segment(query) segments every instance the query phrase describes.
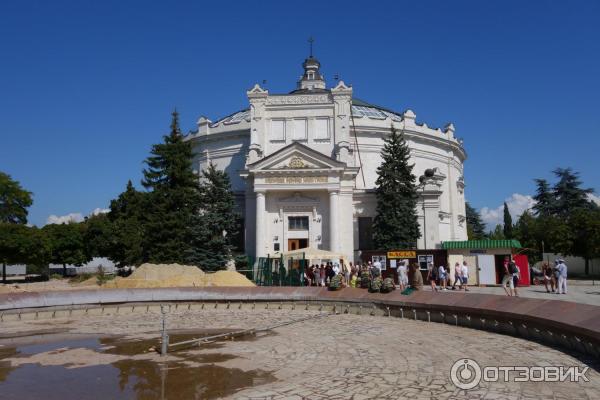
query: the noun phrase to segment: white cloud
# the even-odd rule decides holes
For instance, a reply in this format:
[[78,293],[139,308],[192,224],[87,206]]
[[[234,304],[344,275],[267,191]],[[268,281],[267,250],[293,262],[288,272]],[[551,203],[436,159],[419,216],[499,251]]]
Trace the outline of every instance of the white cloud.
[[84,219],[82,214],[80,213],[69,213],[69,214],[61,216],[54,215],[50,215],[47,219],[46,224],[65,224],[75,222],[80,222]]
[[95,216],[101,214],[105,214],[111,211],[109,210],[111,209],[106,209],[96,208],[89,214]]
[[[522,214],[525,211],[532,208],[536,201],[530,195],[526,195],[515,193],[505,199],[514,224]],[[499,207],[493,208],[483,207],[480,212],[482,220],[487,226],[487,230],[493,230],[496,225],[503,225],[503,203]]]
[[595,203],[600,206],[600,196],[598,196],[594,194],[590,193],[588,196],[589,200],[593,201]]
[[[46,219],[46,224],[59,224],[76,223],[81,222],[85,219],[82,213],[76,212],[78,213],[70,213],[66,215],[60,216],[55,215],[51,215]],[[90,216],[96,216],[96,215],[108,213],[111,209],[95,208],[92,212],[87,215]]]

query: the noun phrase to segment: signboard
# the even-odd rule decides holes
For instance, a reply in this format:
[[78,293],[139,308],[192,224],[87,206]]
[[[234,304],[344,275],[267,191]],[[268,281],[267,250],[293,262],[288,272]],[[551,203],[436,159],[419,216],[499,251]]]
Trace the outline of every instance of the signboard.
[[291,184],[314,183],[327,183],[328,179],[327,176],[289,176],[285,177],[268,177],[264,179],[267,184]]
[[416,251],[410,250],[412,251],[391,251],[387,252],[387,257],[391,259],[394,258],[416,258]]
[[487,251],[484,249],[471,249],[470,252],[470,254],[487,254]]

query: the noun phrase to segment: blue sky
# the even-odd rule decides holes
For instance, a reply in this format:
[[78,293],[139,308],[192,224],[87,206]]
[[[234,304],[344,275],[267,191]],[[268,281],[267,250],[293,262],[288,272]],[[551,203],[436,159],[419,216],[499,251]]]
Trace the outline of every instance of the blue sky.
[[193,129],[200,114],[215,119],[246,106],[245,90],[265,79],[271,92],[286,92],[293,89],[307,51],[307,37],[315,36],[315,53],[329,82],[336,72],[346,82],[353,85],[356,97],[400,111],[409,108],[416,112],[417,120],[437,128],[452,120],[470,155],[465,165],[468,200],[492,221],[494,211],[505,199],[524,204],[534,189],[533,177],[552,178],[550,171],[558,166],[575,168],[588,187],[599,188],[600,174],[596,158],[600,145],[600,1],[455,1],[287,2],[279,1],[241,2],[9,1],[0,2],[0,170],[10,174],[35,195],[29,221],[42,226],[50,215],[85,214],[104,208],[123,190],[129,178],[139,186],[144,157],[168,130],[172,108],[177,107],[184,130]]

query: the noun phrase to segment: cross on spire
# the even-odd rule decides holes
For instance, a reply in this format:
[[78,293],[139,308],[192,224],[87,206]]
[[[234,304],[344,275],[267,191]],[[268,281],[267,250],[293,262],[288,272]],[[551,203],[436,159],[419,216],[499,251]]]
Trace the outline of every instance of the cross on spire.
[[308,40],[308,41],[310,45],[310,56],[312,59],[313,55],[313,47],[314,39],[311,35]]

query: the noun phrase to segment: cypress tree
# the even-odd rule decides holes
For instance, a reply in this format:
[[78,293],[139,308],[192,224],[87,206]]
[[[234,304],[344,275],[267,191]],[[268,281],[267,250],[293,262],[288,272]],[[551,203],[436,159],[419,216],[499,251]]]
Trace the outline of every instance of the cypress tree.
[[466,219],[467,225],[468,239],[473,240],[481,240],[486,238],[485,228],[485,224],[482,222],[480,213],[467,202],[465,203],[466,211]]
[[513,237],[513,229],[512,218],[506,202],[504,202],[504,213],[503,217],[504,221],[503,232],[505,238],[508,239],[512,239]]
[[147,218],[145,226],[144,249],[144,259],[149,262],[160,263],[183,263],[185,259],[185,254],[189,249],[191,244],[190,231],[193,219],[198,209],[198,179],[192,169],[192,147],[190,141],[184,141],[179,127],[178,114],[175,110],[172,114],[171,130],[170,134],[165,136],[163,143],[153,145],[151,155],[145,162],[147,167],[143,172],[144,178],[142,182],[143,186],[149,190],[146,211]]
[[205,270],[216,270],[224,268],[227,262],[232,259],[232,243],[238,232],[238,223],[239,217],[235,209],[235,201],[228,174],[224,171],[218,170],[212,163],[203,171],[199,191],[199,212],[194,218],[194,222],[191,229],[192,233],[192,246],[186,254],[189,263],[200,266]]
[[392,125],[391,134],[385,141],[382,151],[383,162],[377,169],[378,176],[376,183],[377,212],[373,226],[373,237],[376,248],[381,249],[404,248],[415,248],[417,239],[421,237],[416,209],[418,197],[417,188],[415,182],[416,178],[412,171],[415,164],[409,164],[410,152],[402,134],[398,134]]

